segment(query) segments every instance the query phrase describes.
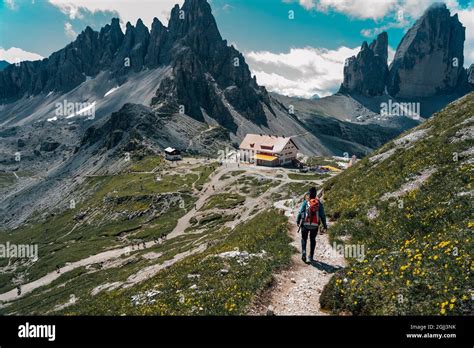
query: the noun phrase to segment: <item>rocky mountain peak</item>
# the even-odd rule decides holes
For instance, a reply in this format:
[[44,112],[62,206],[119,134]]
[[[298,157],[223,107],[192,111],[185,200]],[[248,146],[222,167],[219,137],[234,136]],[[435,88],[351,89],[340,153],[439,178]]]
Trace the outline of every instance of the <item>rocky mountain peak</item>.
[[388,35],[386,32],[382,32],[382,33],[378,35],[376,39],[371,43],[370,48],[374,53],[375,55],[381,57],[385,62],[388,58]]
[[459,20],[457,15],[452,16],[444,3],[435,3],[428,8],[421,17],[405,35],[399,45],[393,62],[391,66],[387,85],[388,91],[392,96],[401,97],[428,97],[441,94],[455,93],[466,78],[466,72],[464,68],[464,53],[465,29]]
[[184,106],[186,114],[202,122],[208,115],[220,124],[232,130],[236,129],[232,114],[236,112],[261,125],[266,121],[265,106],[272,113],[268,95],[265,88],[258,86],[242,54],[232,47],[227,46],[227,41],[222,39],[210,6],[206,0],[185,0],[181,8],[177,4],[171,11],[168,29],[155,17],[150,31],[139,18],[134,26],[128,21],[124,34],[121,30],[119,20],[115,18],[98,32],[88,27],[72,43],[41,62],[23,63],[21,67],[10,66],[0,73],[0,100],[14,100],[26,95],[32,95],[50,91],[67,92],[86,81],[86,76],[93,78],[103,71],[110,71],[112,76],[116,78],[118,84],[123,84],[131,73],[161,67],[172,67],[172,74],[165,78],[157,89],[153,107],[157,108],[165,103],[169,112],[178,112],[179,106]]
[[227,42],[222,39],[210,6],[206,0],[186,0],[181,8],[175,6],[172,10],[168,28],[168,34],[160,33],[155,38],[163,43],[161,49],[168,47],[165,51],[169,49],[173,71],[173,76],[162,83],[153,101],[154,105],[161,105],[165,103],[175,109],[177,105],[184,105],[187,114],[200,121],[204,120],[204,113],[213,118],[220,124],[233,131],[237,129],[229,108],[224,105],[228,102],[236,111],[257,123],[265,123],[265,113],[262,102],[270,108],[266,90],[258,86],[250,74],[250,70],[242,54],[232,47],[227,46]]
[[219,31],[210,6],[206,0],[186,0],[181,8],[175,6],[172,10],[168,28],[171,38],[176,42],[182,40],[182,44],[193,49],[200,57],[205,57],[213,55],[218,47],[223,45],[223,41]]
[[387,63],[388,49],[388,38],[385,32],[377,37],[370,45],[365,41],[363,43],[357,57],[354,56],[346,60],[344,71],[344,79],[339,92],[346,93],[354,93],[369,96],[382,95],[385,89],[385,77],[388,71]]

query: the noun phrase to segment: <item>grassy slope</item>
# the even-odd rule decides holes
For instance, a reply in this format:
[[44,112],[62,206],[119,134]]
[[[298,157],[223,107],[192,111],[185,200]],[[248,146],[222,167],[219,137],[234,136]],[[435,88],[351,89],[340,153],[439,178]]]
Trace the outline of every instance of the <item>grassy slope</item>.
[[[261,213],[250,221],[237,227],[233,231],[221,225],[237,217],[226,212],[214,213],[211,209],[185,234],[152,248],[132,251],[130,257],[126,255],[119,258],[123,265],[103,268],[97,264],[62,274],[60,278],[1,309],[0,314],[122,314],[225,314],[244,313],[256,293],[269,282],[272,272],[278,267],[289,262],[292,251],[286,231],[286,219],[273,210]],[[128,168],[140,173],[131,174],[127,171],[120,175],[89,178],[85,189],[88,193],[85,200],[72,209],[50,217],[44,222],[32,224],[5,236],[11,241],[45,238],[40,247],[40,259],[34,265],[22,267],[16,271],[27,271],[29,281],[55,269],[56,264],[75,260],[114,246],[122,245],[117,232],[129,227],[124,220],[112,221],[106,218],[115,212],[125,210],[132,212],[146,209],[150,203],[147,197],[156,193],[182,189],[188,193],[191,186],[199,189],[208,179],[214,168],[197,167],[182,178],[162,176],[162,181],[156,183],[152,180],[153,174],[143,173],[152,169],[158,164],[154,159],[146,158]],[[151,279],[125,290],[118,290],[111,293],[104,291],[95,297],[91,295],[92,290],[104,283],[123,283],[132,275],[149,266],[163,263],[180,253],[191,250],[208,242],[209,249],[179,262]],[[195,196],[183,196],[186,202],[186,210],[175,208],[133,233],[129,238],[147,240],[160,235],[174,227],[178,218],[193,205]],[[268,254],[264,258],[254,257],[246,264],[240,264],[234,259],[224,259],[206,256],[235,249],[259,254],[263,248]],[[74,225],[73,215],[88,208],[95,211],[94,218],[83,226],[79,226],[69,236],[58,239]],[[140,296],[158,286],[163,293],[156,302],[136,306],[131,303],[131,296]],[[4,274],[3,291],[13,288],[10,279],[13,274]],[[202,293],[189,290],[189,282],[208,289]],[[60,309],[73,295],[78,301],[74,306]],[[179,302],[179,294],[174,291],[181,288],[188,300],[183,304]],[[143,255],[152,253],[161,254],[157,259],[149,259]],[[113,197],[113,205],[105,205],[104,197]],[[190,279],[186,276],[191,273],[201,275],[200,279]],[[243,188],[252,186],[254,177],[250,179]],[[223,276],[220,272],[224,268],[230,272]],[[204,310],[195,310],[198,303]],[[139,221],[133,218],[132,223],[144,223]],[[269,185],[260,185],[268,189]]]
[[[177,221],[194,204],[195,198],[189,194],[193,185],[201,187],[215,168],[214,166],[198,167],[192,173],[185,175],[164,175],[159,183],[155,179],[155,174],[138,173],[124,173],[114,176],[90,177],[75,198],[80,197],[74,209],[65,209],[42,220],[27,224],[17,230],[0,233],[0,243],[23,244],[38,243],[39,260],[33,264],[25,264],[18,267],[14,273],[0,273],[0,292],[5,292],[15,287],[10,280],[17,275],[24,274],[27,281],[35,280],[67,262],[73,262],[107,249],[128,245],[119,238],[126,235],[128,230],[137,229],[130,238],[134,240],[149,240],[171,232]],[[182,210],[177,204],[173,205],[168,212],[149,222],[150,216],[146,214],[129,220],[127,214],[146,211],[153,203],[153,196],[161,193],[185,191],[181,196],[185,204]],[[163,163],[154,156],[138,162],[131,162],[131,169],[138,171],[145,171]],[[79,223],[73,218],[80,212],[88,212],[85,220]],[[7,265],[9,259],[0,259],[0,267]]]
[[[287,219],[272,209],[261,213],[251,220],[238,226],[232,231],[221,231],[221,239],[214,237],[214,245],[202,253],[189,257],[162,271],[152,278],[129,289],[110,291],[105,291],[82,302],[78,305],[67,309],[63,314],[91,314],[98,315],[124,313],[131,315],[220,315],[243,314],[257,292],[270,282],[272,274],[277,268],[287,264],[291,258],[292,250],[287,232]],[[246,262],[240,264],[236,258],[221,258],[216,255],[237,249],[258,255],[264,249],[266,253],[264,257],[253,256]],[[137,296],[142,300],[141,304],[134,305],[131,299]],[[152,294],[152,291],[160,292],[148,299],[147,294]],[[229,272],[224,274],[221,269],[225,269]]]
[[[474,103],[474,94],[470,94],[455,104],[451,105],[414,130],[405,134],[421,129],[429,129],[427,136],[404,149],[398,149],[391,157],[376,165],[366,158],[355,166],[325,183],[327,213],[338,221],[331,231],[331,237],[336,240],[342,235],[350,235],[349,243],[365,245],[366,261],[360,262],[349,258],[350,266],[333,278],[324,291],[321,300],[323,307],[338,312],[342,311],[358,314],[462,314],[470,311],[470,289],[474,288],[470,274],[473,270],[472,255],[474,250],[472,239],[473,216],[472,197],[461,192],[472,192],[472,173],[474,166],[466,156],[455,161],[454,155],[473,148],[474,140],[466,139],[454,143],[450,141],[461,128],[473,127]],[[395,192],[415,175],[430,167],[437,168],[436,172],[418,188],[399,197],[384,201],[380,199],[384,193]],[[374,154],[383,153],[395,147],[394,142],[389,142]],[[374,206],[378,212],[378,217],[369,220],[367,213]]]

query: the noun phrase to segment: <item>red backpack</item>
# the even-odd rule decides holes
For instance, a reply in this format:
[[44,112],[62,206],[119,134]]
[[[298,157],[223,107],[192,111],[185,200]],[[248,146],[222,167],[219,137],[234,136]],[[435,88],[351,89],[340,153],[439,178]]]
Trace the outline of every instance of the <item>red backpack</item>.
[[303,222],[304,227],[308,229],[314,229],[318,228],[319,224],[319,200],[316,198],[312,199],[310,199],[307,203],[305,212],[305,216]]

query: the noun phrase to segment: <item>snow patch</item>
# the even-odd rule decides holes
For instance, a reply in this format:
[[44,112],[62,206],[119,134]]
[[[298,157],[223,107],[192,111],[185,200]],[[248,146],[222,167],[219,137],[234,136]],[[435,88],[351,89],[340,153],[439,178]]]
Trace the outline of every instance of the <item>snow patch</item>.
[[120,86],[116,86],[118,87],[115,87],[111,89],[107,92],[105,93],[104,98],[111,94],[120,88]]
[[95,108],[96,103],[94,100],[94,102],[74,113],[73,114],[66,117],[66,119],[69,119],[78,115],[80,115],[86,113],[90,110]]

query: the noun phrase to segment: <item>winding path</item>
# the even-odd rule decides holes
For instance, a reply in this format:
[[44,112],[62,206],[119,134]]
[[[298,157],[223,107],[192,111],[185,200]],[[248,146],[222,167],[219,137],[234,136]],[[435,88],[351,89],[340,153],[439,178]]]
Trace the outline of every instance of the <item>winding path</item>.
[[[262,195],[256,198],[248,197],[244,206],[264,206],[264,203],[269,201],[269,197],[273,192],[277,192],[284,184],[292,182],[301,182],[301,181],[289,179],[285,171],[272,169],[243,165],[239,167],[235,164],[226,164],[217,168],[215,172],[211,175],[210,180],[204,184],[201,192],[195,206],[179,219],[173,231],[168,234],[167,238],[168,242],[172,239],[184,234],[187,228],[191,226],[190,220],[202,207],[209,197],[221,191],[236,180],[243,175],[256,174],[268,179],[279,181],[280,184],[268,190]],[[22,297],[36,289],[50,284],[57,279],[63,274],[78,268],[109,261],[129,254],[133,249],[129,246],[128,246],[105,251],[68,264],[61,268],[61,272],[53,271],[40,278],[25,284],[21,286],[21,293],[19,296],[16,289],[0,294],[0,303],[6,303],[18,299]],[[137,279],[142,279],[162,269],[170,266],[184,257],[189,256],[186,252],[179,256],[167,261],[162,265],[153,265],[136,274]],[[232,228],[245,221],[251,217],[251,209],[246,209],[238,220],[232,221],[230,224]],[[237,170],[241,170],[245,172],[237,176],[232,176],[223,180],[222,177],[227,174]],[[153,247],[158,244],[153,241],[148,241],[141,250]],[[197,248],[190,253],[192,254],[199,251],[203,251],[201,248]],[[277,179],[276,174],[285,174]],[[321,184],[318,180],[315,184]]]

